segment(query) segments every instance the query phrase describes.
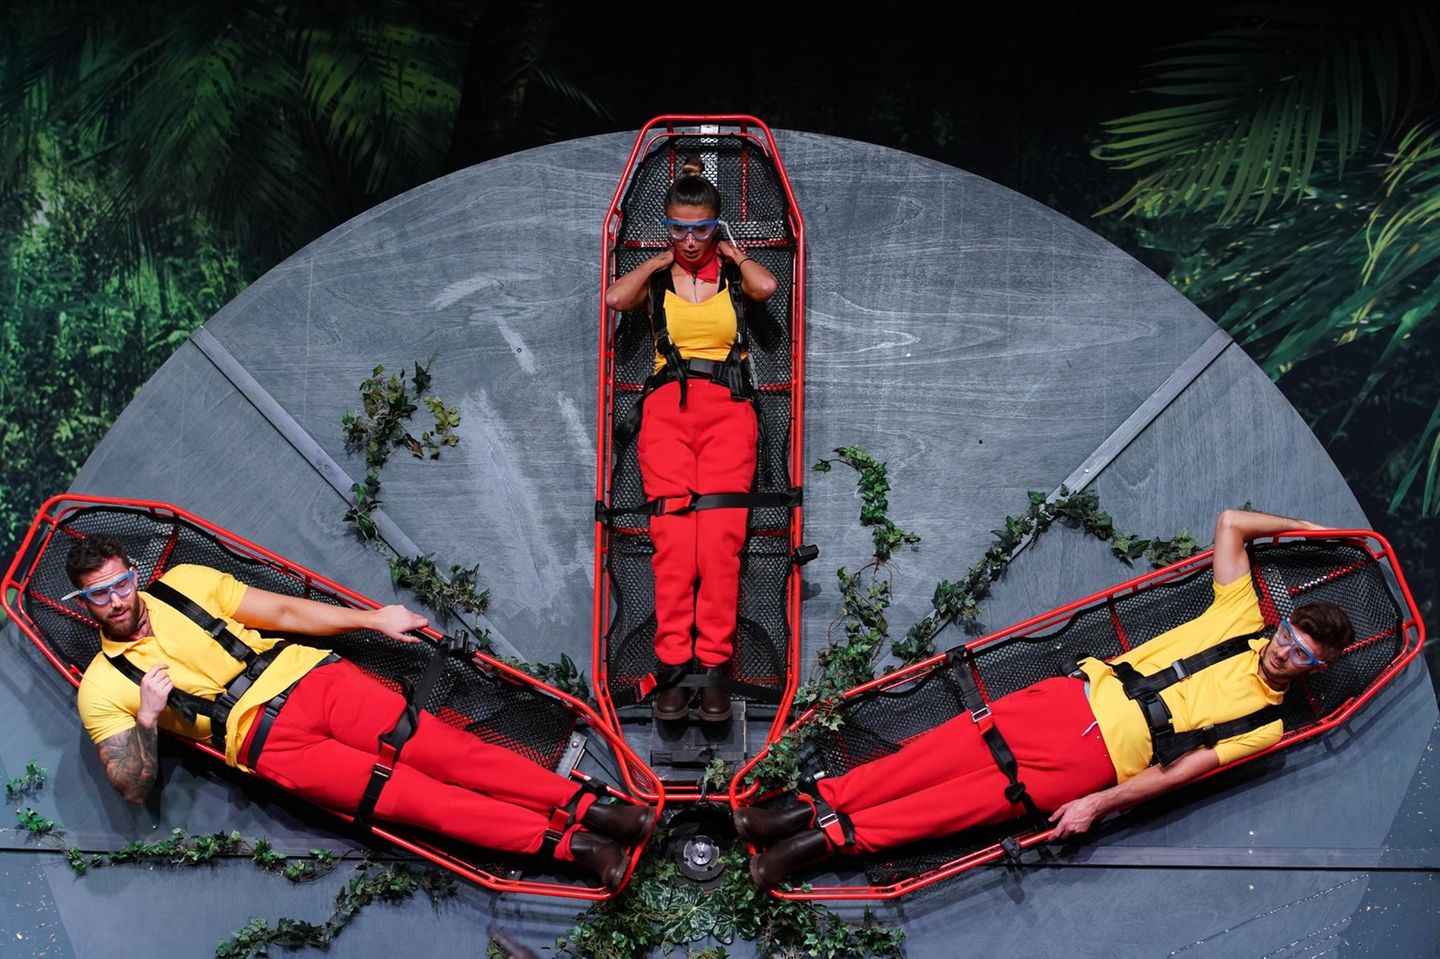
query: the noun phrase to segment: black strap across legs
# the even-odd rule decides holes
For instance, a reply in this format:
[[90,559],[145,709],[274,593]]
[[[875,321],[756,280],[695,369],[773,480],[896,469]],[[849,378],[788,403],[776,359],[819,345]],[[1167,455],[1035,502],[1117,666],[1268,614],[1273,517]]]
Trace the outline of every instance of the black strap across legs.
[[981,694],[973,674],[974,660],[969,650],[963,647],[948,654],[966,703],[971,704],[970,717],[978,728],[998,767],[1010,782],[1004,790],[1005,797],[1011,804],[1020,803],[1028,815],[1039,825],[1045,823],[1045,817],[1036,805],[1018,775],[1018,762],[993,720],[989,706]]
[[388,782],[403,747],[417,730],[420,711],[425,705],[451,657],[464,655],[469,649],[464,636],[448,636],[441,642],[435,644],[422,675],[406,697],[407,702],[393,727],[379,737],[376,760],[371,775],[354,816],[355,822],[362,826],[368,826],[381,793]]

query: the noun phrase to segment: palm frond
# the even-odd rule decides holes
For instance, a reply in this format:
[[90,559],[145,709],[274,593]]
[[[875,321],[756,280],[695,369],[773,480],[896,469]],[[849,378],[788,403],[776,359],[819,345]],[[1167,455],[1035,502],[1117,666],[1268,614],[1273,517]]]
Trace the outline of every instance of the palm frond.
[[1390,16],[1378,16],[1354,3],[1322,8],[1300,4],[1242,12],[1239,24],[1172,48],[1175,54],[1154,64],[1155,78],[1146,91],[1177,102],[1104,123],[1105,138],[1093,154],[1120,169],[1142,171],[1129,191],[1101,212],[1160,213],[1173,209],[1198,210],[1220,201],[1216,223],[1227,224],[1246,214],[1257,220],[1275,203],[1296,200],[1309,188],[1321,149],[1328,150],[1341,177],[1372,125],[1385,132],[1412,103],[1413,92],[1434,84],[1440,60],[1428,55],[1438,45],[1436,17],[1428,5],[1405,6]]

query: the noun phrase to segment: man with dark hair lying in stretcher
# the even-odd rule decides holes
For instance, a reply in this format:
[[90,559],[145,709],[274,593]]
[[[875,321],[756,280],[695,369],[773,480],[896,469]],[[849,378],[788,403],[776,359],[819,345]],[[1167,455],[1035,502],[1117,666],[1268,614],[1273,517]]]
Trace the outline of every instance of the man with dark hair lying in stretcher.
[[[1035,812],[1048,813],[1056,839],[1083,834],[1098,818],[1180,787],[1213,769],[1274,745],[1284,733],[1275,711],[1291,681],[1340,656],[1355,636],[1343,611],[1320,601],[1300,607],[1273,631],[1265,630],[1245,546],[1252,539],[1295,530],[1325,529],[1315,524],[1256,512],[1227,510],[1217,519],[1213,560],[1214,601],[1202,614],[1107,663],[1091,657],[1081,661],[1078,676],[1048,679],[991,702],[989,719],[963,714],[905,744],[898,752],[818,782],[818,797],[796,796],[796,802],[779,808],[743,807],[734,812],[737,830],[748,842],[770,847],[751,860],[755,883],[772,888],[791,873],[836,851],[864,853],[1014,819]],[[997,763],[991,724],[1019,765],[1013,782],[1024,783],[1023,795]]]
[[[137,590],[137,573],[119,541],[106,536],[90,536],[74,544],[67,557],[67,572],[77,591],[71,594],[100,625],[102,649],[87,668],[78,691],[78,710],[112,785],[127,801],[142,802],[156,779],[158,727],[191,739],[213,741],[210,718],[219,704],[234,701],[223,724],[225,760],[314,802],[348,813],[358,810],[380,753],[379,737],[392,730],[407,702],[354,665],[322,649],[268,638],[262,632],[328,636],[369,629],[401,642],[418,642],[406,633],[424,627],[427,620],[398,604],[368,611],[273,593],[244,585],[230,575],[196,565],[175,566],[147,591]],[[613,889],[624,879],[628,858],[616,840],[630,844],[642,838],[654,815],[649,807],[595,803],[595,794],[507,749],[486,743],[420,710],[414,734],[404,745],[373,806],[374,818],[418,826],[472,844],[524,855],[549,850],[557,859],[579,863]],[[556,842],[545,835],[557,810],[569,821]],[[208,633],[195,619],[215,621]]]

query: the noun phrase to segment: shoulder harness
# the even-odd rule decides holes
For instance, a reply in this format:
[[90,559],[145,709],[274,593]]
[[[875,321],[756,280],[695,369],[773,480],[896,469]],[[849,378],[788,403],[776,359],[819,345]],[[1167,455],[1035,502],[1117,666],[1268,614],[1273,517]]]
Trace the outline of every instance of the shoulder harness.
[[1143,675],[1130,664],[1124,662],[1108,664],[1121,683],[1128,698],[1138,703],[1150,729],[1153,749],[1151,763],[1168,766],[1185,754],[1199,748],[1213,747],[1220,741],[1255,730],[1281,718],[1279,707],[1269,703],[1245,716],[1193,730],[1177,731],[1168,707],[1160,697],[1160,692],[1209,667],[1249,651],[1249,641],[1266,635],[1262,630],[1227,639],[1188,657],[1178,660],[1153,674]]

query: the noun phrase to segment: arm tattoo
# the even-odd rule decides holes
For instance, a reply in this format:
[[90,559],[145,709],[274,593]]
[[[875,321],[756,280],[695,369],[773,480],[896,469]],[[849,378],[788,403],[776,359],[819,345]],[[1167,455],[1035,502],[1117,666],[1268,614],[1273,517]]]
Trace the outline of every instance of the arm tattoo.
[[158,738],[156,729],[147,729],[137,724],[134,728],[107,738],[98,745],[101,762],[112,786],[128,801],[138,804],[144,801],[156,778],[158,766]]

